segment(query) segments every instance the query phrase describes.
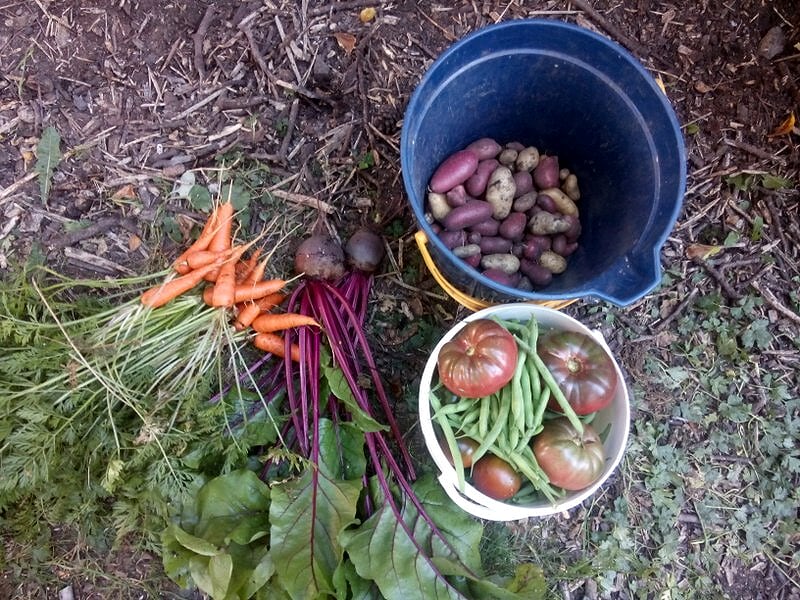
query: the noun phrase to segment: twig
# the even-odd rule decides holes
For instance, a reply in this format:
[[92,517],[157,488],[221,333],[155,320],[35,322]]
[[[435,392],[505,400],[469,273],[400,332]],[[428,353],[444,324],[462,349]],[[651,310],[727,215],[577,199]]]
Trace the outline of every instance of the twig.
[[780,300],[767,288],[762,288],[758,281],[752,281],[750,284],[755,290],[759,292],[767,303],[768,304],[777,311],[798,325],[800,325],[800,316],[780,302]]
[[216,15],[216,8],[212,3],[207,9],[199,25],[197,30],[192,36],[194,47],[194,53],[193,57],[194,65],[201,79],[205,79],[206,73],[205,64],[203,54],[203,44],[206,35]]
[[10,196],[14,194],[27,183],[37,177],[38,173],[35,171],[31,171],[20,179],[16,181],[0,191],[0,205]]
[[603,29],[618,41],[626,46],[631,50],[643,57],[650,57],[650,50],[637,41],[624,34],[620,29],[611,23],[598,11],[591,6],[587,0],[571,0],[572,3],[583,11]]
[[299,99],[295,98],[292,103],[289,114],[286,132],[282,141],[278,154],[282,162],[286,163],[288,149],[290,144],[297,119],[299,110]]
[[748,143],[729,139],[724,139],[724,143],[732,147],[742,150],[759,158],[766,160],[773,160],[781,164],[785,164],[785,160],[783,158]]
[[650,326],[651,331],[655,333],[662,330],[684,312],[685,310],[694,299],[699,291],[699,287],[693,287],[691,291],[674,309],[670,314],[661,320]]
[[311,196],[279,190],[271,190],[269,193],[274,196],[297,204],[310,207],[315,208],[327,214],[332,214],[335,210],[329,203]]
[[735,290],[725,278],[723,274],[707,261],[703,260],[700,258],[695,258],[694,262],[702,267],[715,279],[722,289],[725,295],[728,299],[733,301],[741,299],[742,294]]
[[121,218],[118,216],[112,216],[103,218],[89,226],[75,231],[66,236],[61,240],[53,245],[54,248],[62,248],[75,245],[79,242],[96,236],[105,233],[121,223]]
[[334,12],[373,6],[376,4],[374,0],[353,0],[349,1],[332,2],[324,6],[313,8],[308,11],[308,15],[312,17],[319,16]]
[[226,85],[222,85],[219,89],[209,95],[205,98],[189,107],[177,115],[171,120],[178,121],[188,116],[200,108],[213,101],[226,91]]

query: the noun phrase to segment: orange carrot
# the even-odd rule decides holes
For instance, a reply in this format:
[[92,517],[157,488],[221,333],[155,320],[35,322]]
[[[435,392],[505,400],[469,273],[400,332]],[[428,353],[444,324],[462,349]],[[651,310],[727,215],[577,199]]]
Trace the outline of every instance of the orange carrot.
[[251,325],[254,320],[261,314],[262,310],[260,306],[254,301],[250,301],[242,304],[237,315],[237,317],[234,323],[234,327],[237,331],[241,331]]
[[[271,353],[279,357],[285,357],[285,341],[280,335],[273,333],[258,333],[253,339],[254,346],[264,351]],[[291,346],[291,359],[296,362],[300,362],[300,349],[298,344],[294,343]]]
[[236,287],[234,291],[234,300],[236,303],[259,299],[276,292],[280,291],[285,285],[287,281],[280,279],[269,279],[260,281],[254,284],[244,284]]
[[186,259],[188,255],[198,251],[206,251],[212,238],[216,234],[217,214],[216,208],[209,216],[204,225],[199,236],[174,262],[174,267],[178,272],[185,273],[190,269],[182,264]]
[[166,281],[149,289],[143,293],[140,299],[143,305],[153,308],[162,306],[183,293],[188,291],[203,281],[204,276],[209,272],[220,265],[217,263],[212,263],[171,280]]
[[265,259],[255,264],[253,268],[245,279],[243,283],[249,283],[254,284],[262,280],[264,276],[269,259],[270,258],[265,258]]
[[219,272],[217,276],[212,294],[212,301],[211,305],[217,307],[232,307],[236,301],[235,296],[236,283],[235,278],[235,268],[237,263],[248,246],[250,244],[237,246],[232,252],[230,256],[219,268]]
[[259,333],[268,333],[280,331],[290,328],[308,325],[320,326],[316,320],[309,316],[296,313],[264,313],[257,317],[251,324],[252,328]]
[[286,295],[280,292],[276,292],[255,300],[255,302],[259,307],[263,311],[268,311],[274,308],[282,303],[285,299]]
[[220,251],[229,249],[232,245],[232,229],[234,208],[230,201],[218,205],[217,210],[217,221],[218,223],[213,236],[210,241],[207,249],[213,251]]
[[228,250],[217,252],[206,250],[199,250],[188,255],[179,263],[176,262],[176,270],[183,267],[187,267],[187,272],[214,262],[219,258],[225,259],[230,254],[230,250]]
[[248,280],[258,263],[258,259],[261,251],[257,248],[248,259],[238,262],[236,268],[236,281],[238,285]]
[[214,285],[209,285],[204,288],[202,296],[204,303],[212,307],[211,301],[212,302],[213,291]]

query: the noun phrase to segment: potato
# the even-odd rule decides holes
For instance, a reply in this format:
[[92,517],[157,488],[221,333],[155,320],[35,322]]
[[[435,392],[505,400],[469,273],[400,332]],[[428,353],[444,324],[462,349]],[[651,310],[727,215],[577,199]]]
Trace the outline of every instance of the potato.
[[492,173],[500,164],[495,158],[490,158],[479,162],[475,172],[464,184],[466,189],[467,193],[476,198],[484,195],[489,178]]
[[533,182],[531,174],[527,171],[518,171],[513,173],[513,177],[515,182],[516,188],[515,197],[519,197],[533,190]]
[[517,170],[522,171],[531,172],[538,166],[540,158],[539,152],[537,148],[532,146],[529,146],[519,152],[515,162]]
[[474,225],[490,218],[494,209],[493,205],[488,202],[480,200],[470,200],[466,204],[452,209],[442,221],[445,228],[449,230],[460,230]]
[[[559,274],[565,271],[567,264],[566,259],[552,250],[545,250],[539,258],[539,264],[554,274]],[[482,260],[480,264],[484,264]]]
[[504,272],[498,269],[486,269],[481,273],[485,276],[502,285],[505,285],[509,287],[516,287],[520,279],[520,274],[517,272],[510,274]]
[[542,287],[547,285],[552,281],[553,273],[544,267],[533,261],[526,259],[522,259],[520,262],[520,272],[527,277],[534,286],[535,287]]
[[564,217],[571,222],[570,230],[569,228],[565,233],[568,242],[575,242],[579,238],[581,231],[582,227],[578,216],[573,215]]
[[497,236],[499,229],[499,221],[498,221],[490,217],[481,222],[469,227],[469,231],[472,233],[477,233],[483,236]]
[[447,192],[445,196],[449,205],[454,208],[459,206],[463,206],[470,198],[467,193],[463,184],[459,184]]
[[538,193],[536,199],[536,207],[551,213],[555,213],[558,212],[554,201],[551,196],[544,194]]
[[476,254],[467,257],[462,260],[469,265],[474,268],[479,268],[482,255],[480,254]]
[[562,189],[567,195],[570,199],[576,202],[580,199],[581,195],[579,187],[578,182],[577,176],[573,174],[569,174],[564,181],[562,185]]
[[564,251],[562,254],[565,258],[569,256],[575,252],[578,248],[578,243],[576,242],[568,242],[564,249]]
[[429,210],[432,215],[437,221],[441,221],[450,211],[451,207],[447,200],[446,195],[434,192],[429,192],[427,196]]
[[577,206],[570,197],[565,194],[562,190],[556,187],[551,188],[542,189],[539,195],[547,195],[552,199],[558,212],[559,212],[565,215],[578,216],[578,210]]
[[559,185],[559,170],[558,157],[554,156],[542,155],[537,166],[533,171],[533,178],[534,182],[539,189],[543,189],[555,187]]
[[485,254],[506,253],[511,251],[512,246],[512,242],[504,237],[488,236],[483,236],[478,245],[482,253]]
[[429,184],[430,190],[439,193],[446,193],[456,186],[465,182],[476,170],[478,163],[478,158],[476,154],[470,150],[462,150],[453,154],[447,158],[438,166],[430,180]]
[[505,218],[511,211],[515,194],[516,188],[512,172],[509,168],[501,165],[494,170],[489,179],[487,186],[486,197],[486,201],[490,203],[494,209],[492,215],[495,219],[501,220]]
[[451,249],[456,247],[465,245],[467,242],[467,233],[461,229],[456,231],[441,231],[438,235],[439,238],[445,246]]
[[525,146],[520,142],[516,141],[512,141],[505,144],[505,148],[510,149],[517,150],[515,151],[519,152],[525,149]]
[[460,258],[466,258],[472,256],[476,254],[481,255],[481,249],[479,245],[475,244],[466,244],[468,245],[459,246],[452,249],[454,255]]
[[558,234],[552,237],[552,251],[564,257],[565,250],[568,243],[566,236],[563,234]]
[[538,192],[534,191],[531,191],[516,198],[513,203],[512,208],[513,211],[524,213],[533,208],[536,203]]
[[500,224],[498,232],[503,238],[514,241],[518,241],[523,238],[528,219],[526,214],[522,212],[511,212]]
[[528,235],[523,242],[523,251],[522,256],[527,259],[537,261],[543,251],[551,249],[551,236]]
[[518,151],[514,149],[510,148],[505,148],[499,155],[497,159],[502,165],[510,167],[515,164],[518,155]]
[[474,141],[467,146],[466,149],[474,152],[480,161],[496,157],[498,153],[500,153],[502,149],[501,145],[492,138],[485,137]]
[[535,235],[548,235],[566,232],[571,227],[572,223],[560,215],[555,215],[546,211],[540,211],[533,214],[528,224],[528,228],[529,232]]
[[516,273],[519,269],[520,265],[520,259],[509,253],[499,253],[495,254],[487,254],[482,257],[480,265],[483,269],[496,269],[508,274]]

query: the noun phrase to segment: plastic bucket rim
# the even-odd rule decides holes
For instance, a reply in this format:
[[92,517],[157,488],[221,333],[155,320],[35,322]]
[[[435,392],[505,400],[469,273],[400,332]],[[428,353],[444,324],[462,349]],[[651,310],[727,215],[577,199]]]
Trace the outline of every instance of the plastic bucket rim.
[[[418,393],[418,408],[420,425],[426,448],[440,473],[438,479],[448,495],[455,500],[459,497],[467,502],[456,502],[462,509],[477,517],[499,521],[508,521],[526,518],[551,516],[575,507],[591,497],[604,485],[617,469],[624,455],[630,435],[630,393],[620,366],[603,337],[573,317],[555,309],[527,303],[509,303],[489,307],[470,314],[445,333],[432,350],[421,377]],[[567,329],[588,333],[602,343],[612,360],[621,383],[614,400],[614,407],[618,402],[620,410],[613,422],[622,426],[619,449],[609,460],[602,476],[590,486],[553,505],[545,504],[534,506],[514,505],[495,500],[483,494],[466,482],[464,495],[457,489],[455,471],[446,458],[437,440],[433,427],[429,399],[422,397],[429,389],[436,366],[436,358],[443,345],[452,338],[471,321],[495,315],[507,313],[517,314],[526,311],[538,319],[542,317],[547,321],[555,320],[566,325]],[[466,507],[471,502],[473,506]]]
[[[649,252],[650,264],[659,265],[660,253],[679,217],[686,188],[686,149],[677,116],[666,95],[640,61],[619,43],[600,34],[574,24],[552,19],[533,18],[529,19],[518,19],[487,25],[468,34],[455,42],[441,53],[430,66],[418,83],[407,105],[406,114],[420,111],[422,90],[434,76],[436,69],[462,48],[479,38],[505,29],[521,27],[542,27],[566,30],[585,37],[616,53],[634,70],[658,102],[661,113],[666,116],[670,126],[667,130],[674,134],[678,175],[675,192],[677,198],[666,220],[673,225],[664,229],[655,236],[653,243],[642,249],[638,244],[620,258],[622,259],[638,251]],[[596,286],[595,278],[572,290],[561,292],[524,292],[497,282],[483,275],[465,263],[456,263],[450,249],[442,243],[426,221],[423,208],[424,202],[411,202],[411,206],[418,223],[431,243],[460,269],[483,286],[508,297],[513,297],[523,301],[568,300],[584,296],[592,297],[622,306],[630,305],[645,296],[659,285],[660,277],[646,287],[627,294],[610,294]],[[402,128],[400,145],[401,165],[409,163],[410,149],[415,146],[411,133],[404,123]],[[411,195],[414,188],[408,169],[401,168],[404,184],[407,192]]]

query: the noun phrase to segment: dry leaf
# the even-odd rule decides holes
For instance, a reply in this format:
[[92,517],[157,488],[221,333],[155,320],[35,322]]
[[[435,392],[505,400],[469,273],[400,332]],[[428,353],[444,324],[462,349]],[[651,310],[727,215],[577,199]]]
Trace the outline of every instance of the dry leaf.
[[700,258],[705,260],[719,253],[723,250],[722,246],[715,245],[695,244],[691,244],[686,249],[686,256],[691,259]]
[[376,8],[369,7],[361,10],[359,16],[360,21],[365,24],[373,20],[376,16]]
[[694,85],[695,90],[701,94],[705,94],[712,91],[712,88],[702,81],[697,81]]
[[783,135],[787,135],[793,131],[795,125],[796,119],[793,110],[788,117],[772,132],[767,137],[774,137]]
[[141,246],[142,242],[141,238],[135,234],[131,234],[128,241],[128,245],[129,251],[133,252],[137,250]]
[[112,200],[131,199],[136,199],[136,193],[132,184],[127,184],[116,191],[112,196]]
[[352,53],[356,43],[356,37],[350,33],[340,32],[336,32],[334,35],[339,45],[348,55]]

